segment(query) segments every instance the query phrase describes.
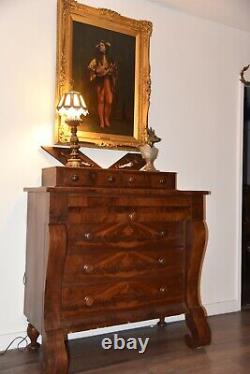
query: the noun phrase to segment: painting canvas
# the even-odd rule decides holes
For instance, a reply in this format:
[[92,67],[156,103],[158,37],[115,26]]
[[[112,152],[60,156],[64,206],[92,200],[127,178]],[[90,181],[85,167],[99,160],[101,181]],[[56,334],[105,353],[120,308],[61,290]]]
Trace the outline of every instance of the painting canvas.
[[[72,70],[73,88],[83,94],[89,113],[84,122],[81,130],[100,133],[104,132],[111,134],[133,136],[134,112],[135,59],[135,38],[130,36],[93,26],[77,22],[73,22],[73,63]],[[97,73],[98,65],[100,73]]]
[[[134,148],[145,143],[147,134],[147,121],[150,91],[149,60],[149,40],[152,29],[151,23],[147,21],[138,21],[124,17],[111,10],[93,8],[70,0],[59,0],[58,15],[57,81],[56,101],[65,92],[72,89],[80,92],[84,98],[89,112],[78,129],[78,135],[80,142],[90,145],[115,148]],[[67,144],[69,137],[69,130],[61,118],[57,115],[56,124],[56,144]]]

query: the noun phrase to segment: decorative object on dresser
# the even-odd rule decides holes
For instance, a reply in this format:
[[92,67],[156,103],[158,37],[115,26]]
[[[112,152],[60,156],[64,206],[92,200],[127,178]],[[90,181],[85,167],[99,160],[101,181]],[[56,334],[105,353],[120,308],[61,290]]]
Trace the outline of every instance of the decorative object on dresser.
[[68,333],[131,322],[159,318],[162,325],[165,317],[185,313],[189,333],[186,337],[186,343],[191,347],[199,347],[210,343],[211,336],[204,309],[200,301],[199,286],[201,268],[207,237],[207,231],[204,214],[206,192],[180,191],[176,190],[176,174],[168,172],[150,172],[93,168],[75,168],[53,167],[42,170],[42,187],[25,189],[28,193],[28,210],[25,299],[24,313],[29,321],[28,335],[31,339],[31,348],[36,348],[36,337],[41,333],[44,353],[44,373],[49,374],[64,374],[68,373],[69,357],[65,343]]
[[[131,152],[126,154],[108,168],[109,169],[139,170],[145,165],[145,161],[142,157],[140,153],[135,153]],[[41,146],[42,149],[60,162],[64,165],[66,165],[70,153],[70,149],[66,147],[52,146]],[[101,168],[99,165],[79,150],[78,155],[81,160],[81,167],[87,168],[91,168],[93,167],[97,168]]]
[[66,116],[66,123],[71,127],[70,148],[70,154],[66,164],[67,167],[82,167],[82,161],[79,155],[79,147],[80,149],[79,140],[77,134],[77,126],[79,126],[82,121],[81,117],[87,115],[88,111],[84,100],[82,96],[79,92],[73,91],[69,91],[71,92],[64,93],[61,98],[57,106],[58,113],[62,116]]
[[155,147],[154,148],[154,143],[162,141],[161,140],[161,138],[160,138],[156,135],[154,130],[150,127],[147,131],[147,143],[139,147],[140,152],[141,150],[142,158],[146,160],[146,164],[143,169],[145,171],[158,171],[155,169],[154,162],[158,155],[159,150]]
[[[41,146],[42,149],[53,157],[64,165],[66,166],[67,163],[70,156],[70,152],[71,152],[70,148],[66,147],[52,146]],[[98,164],[91,159],[79,150],[78,152],[78,156],[81,160],[81,162],[80,167],[89,168],[95,167],[96,168],[101,168]]]

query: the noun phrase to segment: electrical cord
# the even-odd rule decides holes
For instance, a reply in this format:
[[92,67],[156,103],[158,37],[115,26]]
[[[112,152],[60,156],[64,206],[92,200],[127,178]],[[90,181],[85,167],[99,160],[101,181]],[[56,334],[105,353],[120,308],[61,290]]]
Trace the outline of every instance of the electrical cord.
[[[19,336],[15,338],[12,340],[4,351],[0,352],[0,356],[1,356],[5,355],[14,342],[18,339],[21,339],[19,343],[17,345],[17,350],[20,351],[21,351],[28,346],[27,334],[25,337]],[[20,343],[21,345],[23,341],[24,342],[25,340],[26,346],[24,348],[20,348]]]

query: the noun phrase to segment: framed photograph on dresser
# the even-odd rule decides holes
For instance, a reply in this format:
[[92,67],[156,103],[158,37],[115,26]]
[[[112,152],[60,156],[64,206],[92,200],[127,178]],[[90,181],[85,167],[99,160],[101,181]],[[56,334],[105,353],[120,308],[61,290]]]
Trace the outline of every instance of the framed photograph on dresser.
[[[84,98],[89,112],[82,125],[78,127],[78,133],[79,141],[89,146],[128,149],[137,147],[147,141],[147,121],[151,87],[149,57],[149,47],[152,25],[150,21],[140,21],[125,17],[112,10],[87,6],[72,0],[58,0],[57,61],[56,105],[62,94],[72,89],[80,92]],[[55,137],[56,144],[68,144],[71,131],[61,118],[56,114]]]

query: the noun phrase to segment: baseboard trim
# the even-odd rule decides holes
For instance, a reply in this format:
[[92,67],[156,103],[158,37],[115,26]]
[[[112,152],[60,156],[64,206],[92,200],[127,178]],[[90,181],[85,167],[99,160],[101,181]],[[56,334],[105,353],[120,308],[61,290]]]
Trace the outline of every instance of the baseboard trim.
[[[101,328],[77,333],[69,334],[68,339],[74,339],[86,337],[106,334],[119,331],[126,330],[148,326],[154,326],[158,322],[158,318],[153,320],[151,320],[133,323],[125,324],[114,326]],[[240,304],[238,300],[229,300],[215,303],[207,304],[205,306],[208,316],[228,313],[235,312],[241,310]],[[26,335],[26,331],[20,331],[11,333],[0,335],[0,351],[4,351],[8,345],[12,340],[18,336],[25,337]],[[166,318],[167,323],[180,321],[184,319],[184,315],[179,315]],[[19,341],[15,341],[9,349],[16,349]],[[20,348],[26,346],[24,341],[20,346]],[[41,337],[39,337],[39,341],[41,342]]]
[[233,299],[235,300],[230,300],[219,302],[208,304],[205,305],[205,307],[207,311],[207,315],[210,316],[229,313],[236,312],[241,310],[241,305],[239,300]]

